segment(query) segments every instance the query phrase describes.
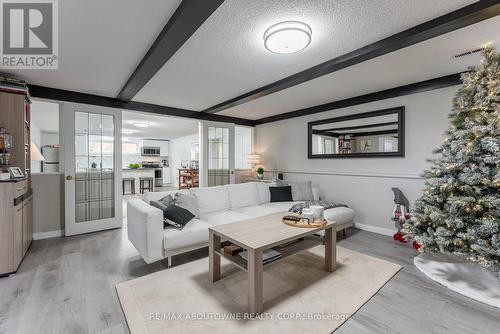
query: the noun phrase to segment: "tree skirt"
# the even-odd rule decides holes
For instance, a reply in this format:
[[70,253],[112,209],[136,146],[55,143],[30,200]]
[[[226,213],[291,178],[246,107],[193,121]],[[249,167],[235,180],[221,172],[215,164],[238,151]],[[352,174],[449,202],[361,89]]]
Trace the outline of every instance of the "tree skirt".
[[430,278],[437,282],[458,293],[481,302],[495,307],[500,308],[500,281],[493,272],[485,269],[476,264],[465,261],[463,258],[450,254],[422,254],[414,258],[414,263],[416,267]]

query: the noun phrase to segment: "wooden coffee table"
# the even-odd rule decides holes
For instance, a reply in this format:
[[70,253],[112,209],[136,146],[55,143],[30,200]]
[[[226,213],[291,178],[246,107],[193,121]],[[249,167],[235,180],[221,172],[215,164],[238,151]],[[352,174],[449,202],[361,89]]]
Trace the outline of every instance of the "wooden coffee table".
[[[263,267],[277,262],[277,260],[263,266],[263,251],[275,247],[278,252],[282,254],[281,260],[300,251],[322,244],[321,239],[312,240],[308,238],[282,247],[276,247],[304,237],[311,236],[321,230],[325,230],[325,270],[332,273],[336,268],[336,223],[329,220],[325,226],[314,228],[302,228],[289,226],[283,223],[281,218],[288,213],[281,213],[209,228],[209,279],[213,283],[221,279],[220,262],[221,255],[247,273],[248,281],[248,312],[257,313],[263,312]],[[248,251],[248,261],[243,260],[239,255],[225,256],[220,242],[227,240],[237,245]]]

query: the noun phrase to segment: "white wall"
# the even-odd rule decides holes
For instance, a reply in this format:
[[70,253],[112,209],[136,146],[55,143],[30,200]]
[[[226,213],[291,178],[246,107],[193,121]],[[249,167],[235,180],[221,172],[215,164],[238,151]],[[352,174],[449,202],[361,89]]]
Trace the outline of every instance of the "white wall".
[[41,137],[41,144],[42,146],[47,145],[55,145],[59,144],[59,133],[55,133],[43,132],[42,130]]
[[34,213],[33,216],[33,227],[34,239],[41,239],[60,236],[63,235],[64,227],[64,179],[62,174],[56,173],[45,173],[41,174],[32,174],[32,180]]
[[172,177],[171,176],[172,185],[177,186],[178,184],[178,169],[181,168],[181,162],[184,160],[190,161],[191,149],[191,144],[194,142],[199,142],[199,134],[195,133],[187,136],[171,139],[169,143],[169,165],[171,169]]
[[[368,229],[387,234],[392,233],[387,229],[396,230],[390,219],[393,207],[393,196],[390,188],[395,186],[400,188],[412,203],[418,197],[424,181],[420,176],[424,169],[429,166],[427,159],[432,157],[432,150],[438,147],[442,141],[442,135],[448,126],[447,115],[451,108],[454,95],[458,86],[447,88],[370,103],[262,125],[256,127],[257,149],[262,156],[266,170],[272,170],[274,166],[283,171],[286,180],[312,180],[320,189],[320,195],[325,199],[347,204],[356,211],[355,221]],[[405,158],[357,158],[335,159],[307,159],[307,122],[315,120],[365,112],[392,107],[402,106],[406,107],[405,146]]]

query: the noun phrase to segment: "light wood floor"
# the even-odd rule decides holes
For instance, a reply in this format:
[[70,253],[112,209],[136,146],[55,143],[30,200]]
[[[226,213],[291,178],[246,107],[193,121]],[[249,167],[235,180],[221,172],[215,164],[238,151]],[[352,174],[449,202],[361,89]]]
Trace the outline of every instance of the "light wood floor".
[[[33,243],[17,274],[0,279],[0,333],[129,333],[114,287],[117,283],[167,268],[165,261],[147,265],[126,238],[126,229],[121,229],[66,238],[59,238],[37,241]],[[500,314],[499,310],[461,296],[429,280],[413,266],[412,258],[415,253],[408,245],[399,244],[388,237],[368,232],[351,229],[347,238],[339,241],[341,246],[403,265],[403,269],[349,320],[335,332],[344,334],[353,333],[419,333],[495,333],[500,323]],[[173,258],[174,265],[181,265],[185,262],[207,256],[207,248]]]

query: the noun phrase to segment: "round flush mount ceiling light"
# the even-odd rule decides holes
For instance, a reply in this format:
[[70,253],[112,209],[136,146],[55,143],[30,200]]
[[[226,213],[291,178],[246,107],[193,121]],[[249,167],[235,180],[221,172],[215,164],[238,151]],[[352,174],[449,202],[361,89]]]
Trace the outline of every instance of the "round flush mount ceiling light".
[[271,52],[279,54],[288,54],[300,51],[307,47],[311,41],[312,30],[307,24],[297,21],[285,21],[273,25],[266,30],[264,34],[264,46]]

